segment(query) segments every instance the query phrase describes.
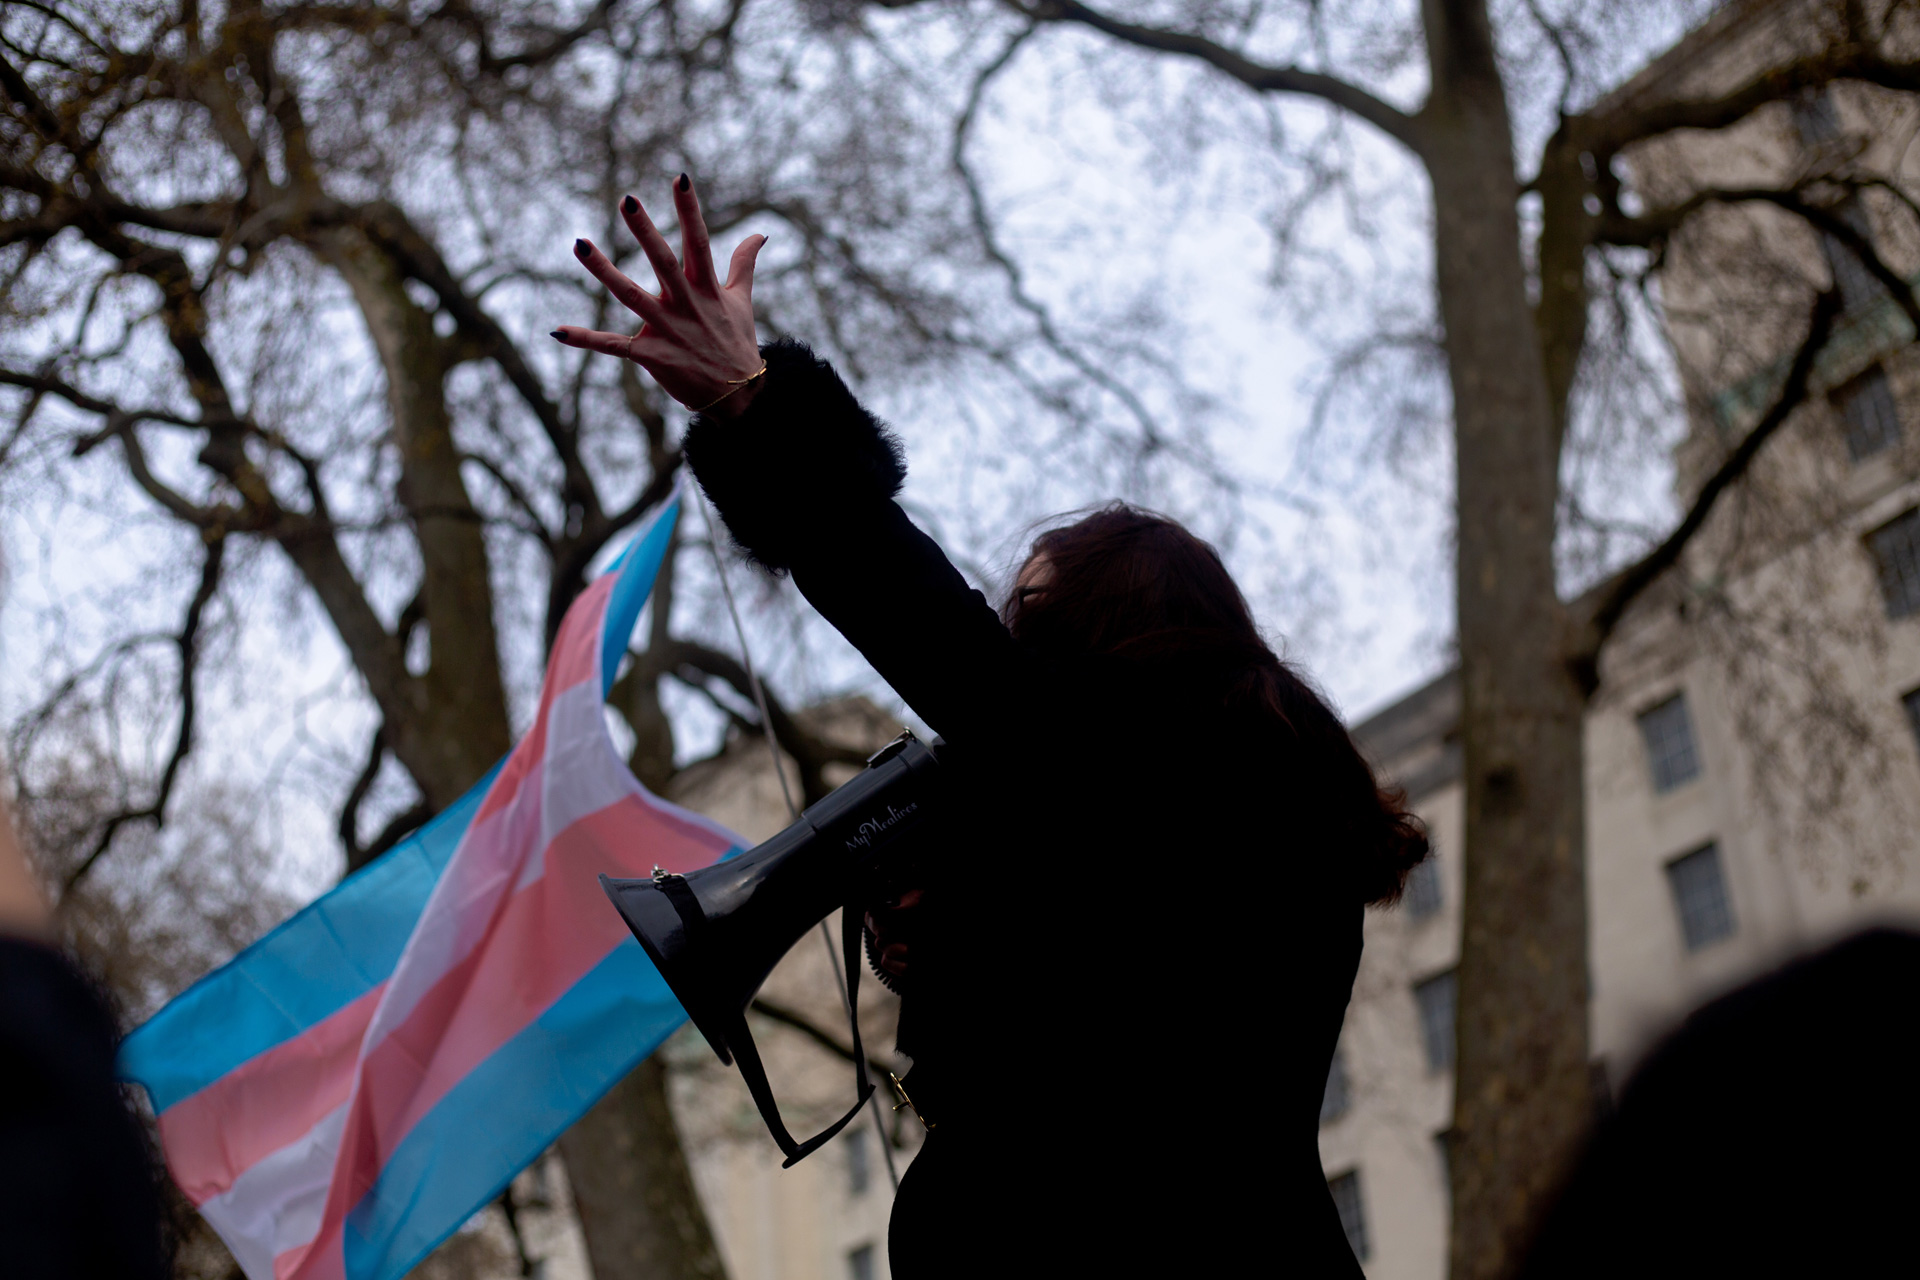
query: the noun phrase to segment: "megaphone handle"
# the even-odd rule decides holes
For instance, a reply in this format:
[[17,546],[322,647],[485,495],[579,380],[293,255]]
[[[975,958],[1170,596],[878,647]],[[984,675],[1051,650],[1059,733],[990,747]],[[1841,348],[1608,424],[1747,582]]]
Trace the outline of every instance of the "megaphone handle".
[[853,903],[843,909],[843,945],[848,1004],[858,1095],[853,1107],[836,1122],[804,1142],[796,1142],[782,1120],[763,1065],[743,1014],[735,1016],[734,1025],[724,1033],[742,1076],[769,1130],[786,1157],[782,1168],[788,1168],[829,1141],[857,1116],[876,1088],[870,1079],[857,1015],[859,974],[860,915]]
[[763,1119],[786,1158],[782,1168],[790,1167],[837,1135],[859,1112],[873,1091],[872,1084],[863,1082],[859,1098],[851,1109],[833,1124],[803,1143],[796,1142],[782,1120],[765,1071],[745,1019],[741,1016],[727,1035],[738,1068]]

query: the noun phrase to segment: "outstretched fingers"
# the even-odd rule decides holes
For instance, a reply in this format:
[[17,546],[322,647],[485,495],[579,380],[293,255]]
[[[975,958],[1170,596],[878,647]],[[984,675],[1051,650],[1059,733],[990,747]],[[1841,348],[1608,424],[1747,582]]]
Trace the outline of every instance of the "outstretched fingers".
[[623,196],[620,206],[622,217],[654,269],[664,297],[672,297],[684,276],[670,246],[638,200],[631,195]]
[[688,174],[682,173],[674,184],[674,202],[681,226],[682,252],[687,280],[710,290],[718,285],[714,270],[709,235],[693,184]]
[[729,292],[738,289],[750,300],[752,291],[753,277],[758,255],[767,240],[766,235],[756,234],[746,238],[733,250],[726,287]]
[[633,354],[634,339],[624,334],[590,330],[580,326],[562,326],[552,332],[550,336],[568,346],[629,359]]
[[664,318],[665,312],[661,300],[648,293],[620,271],[601,251],[588,240],[577,239],[574,246],[576,255],[587,270],[605,285],[616,300],[644,320],[657,321]]

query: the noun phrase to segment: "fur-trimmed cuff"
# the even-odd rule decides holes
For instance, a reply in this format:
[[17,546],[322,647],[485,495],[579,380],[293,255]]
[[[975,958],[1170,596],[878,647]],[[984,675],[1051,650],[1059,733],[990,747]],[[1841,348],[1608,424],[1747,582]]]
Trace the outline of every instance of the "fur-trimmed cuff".
[[796,551],[811,533],[858,508],[889,500],[900,490],[907,473],[899,439],[859,403],[827,362],[797,340],[781,339],[760,349],[769,367],[763,384],[748,409],[732,421],[696,414],[686,433],[682,451],[700,484],[718,508],[736,543],[754,560],[776,572],[790,568]]

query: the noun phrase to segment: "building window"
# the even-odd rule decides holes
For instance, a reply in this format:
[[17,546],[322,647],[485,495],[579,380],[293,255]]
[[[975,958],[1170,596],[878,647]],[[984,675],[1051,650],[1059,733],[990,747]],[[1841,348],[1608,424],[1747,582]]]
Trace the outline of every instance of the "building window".
[[[1842,238],[1821,229],[1820,240],[1845,312],[1855,312],[1882,296],[1881,286]],[[1814,89],[1804,94],[1793,106],[1794,119],[1802,140],[1809,148],[1818,149],[1842,139],[1845,132],[1830,94]],[[1833,209],[1839,219],[1871,243],[1873,238],[1870,218],[1858,194],[1851,194]]]
[[1666,869],[1688,951],[1696,951],[1734,934],[1735,924],[1717,845],[1711,843],[1669,863]]
[[1454,1056],[1456,992],[1455,972],[1448,971],[1416,984],[1414,989],[1427,1065],[1430,1072],[1437,1073],[1451,1068]]
[[1832,401],[1842,420],[1849,456],[1857,463],[1897,443],[1901,435],[1901,427],[1890,383],[1882,367],[1878,363],[1832,392]]
[[1699,777],[1699,752],[1693,749],[1693,724],[1686,713],[1686,694],[1677,693],[1654,708],[1640,712],[1640,736],[1647,746],[1647,768],[1653,769],[1653,790],[1670,791]]
[[849,1280],[875,1280],[876,1272],[874,1250],[873,1245],[867,1244],[851,1250],[847,1255],[847,1267]]
[[1330,1065],[1318,1121],[1322,1126],[1335,1122],[1347,1113],[1351,1106],[1351,1087],[1344,1059],[1343,1049],[1337,1045]]
[[1430,854],[1427,858],[1415,866],[1407,878],[1404,901],[1409,915],[1416,920],[1424,920],[1438,912],[1442,904],[1441,885],[1436,854]]
[[[1885,296],[1882,286],[1853,247],[1834,232],[1822,229],[1820,233],[1823,251],[1841,301],[1843,312],[1850,315],[1863,311]],[[1872,243],[1871,223],[1864,205],[1856,195],[1849,197],[1833,210],[1836,217],[1856,233],[1871,247]]]
[[1328,1180],[1328,1187],[1334,1201],[1343,1230],[1356,1259],[1365,1262],[1371,1253],[1358,1172],[1354,1169]]
[[863,1194],[868,1190],[871,1179],[871,1163],[869,1147],[865,1128],[857,1128],[848,1132],[845,1147],[849,1191],[855,1195]]
[[1920,745],[1920,688],[1916,688],[1903,696],[1903,703],[1907,712],[1912,730],[1916,739],[1916,745]]
[[1829,94],[1823,89],[1806,89],[1793,103],[1792,110],[1794,121],[1804,144],[1811,148],[1839,139],[1843,133],[1837,110]]
[[1920,611],[1920,507],[1901,515],[1869,536],[1869,542],[1877,563],[1888,614],[1890,618],[1901,618]]
[[1658,792],[1667,792],[1693,780],[1700,774],[1699,760],[1683,693],[1675,695],[1640,715],[1638,721],[1648,755],[1654,788]]

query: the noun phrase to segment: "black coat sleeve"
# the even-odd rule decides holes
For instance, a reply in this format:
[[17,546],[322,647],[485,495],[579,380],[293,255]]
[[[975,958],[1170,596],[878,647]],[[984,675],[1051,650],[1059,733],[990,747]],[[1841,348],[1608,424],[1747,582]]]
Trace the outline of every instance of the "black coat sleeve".
[[769,375],[752,405],[734,421],[697,415],[687,433],[684,455],[744,552],[769,569],[789,572],[810,603],[850,640],[929,726],[953,743],[1019,736],[1045,682],[1032,657],[1020,650],[984,596],[969,585],[929,536],[917,528],[893,500],[906,475],[898,439],[860,405],[830,366],[798,342],[782,341],[763,347]]

